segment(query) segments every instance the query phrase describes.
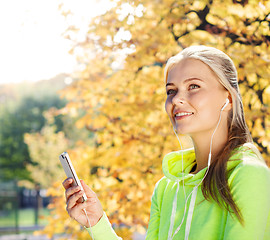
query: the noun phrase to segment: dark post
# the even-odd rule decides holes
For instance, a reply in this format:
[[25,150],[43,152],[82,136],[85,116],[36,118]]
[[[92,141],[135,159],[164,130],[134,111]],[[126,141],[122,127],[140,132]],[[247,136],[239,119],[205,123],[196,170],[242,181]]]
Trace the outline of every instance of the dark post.
[[18,187],[17,182],[18,181],[14,180],[14,189],[15,193],[14,200],[15,216],[15,228],[16,234],[19,234],[19,191]]
[[35,224],[37,227],[38,223],[39,212],[40,206],[40,184],[37,183],[35,186],[36,193],[35,206]]

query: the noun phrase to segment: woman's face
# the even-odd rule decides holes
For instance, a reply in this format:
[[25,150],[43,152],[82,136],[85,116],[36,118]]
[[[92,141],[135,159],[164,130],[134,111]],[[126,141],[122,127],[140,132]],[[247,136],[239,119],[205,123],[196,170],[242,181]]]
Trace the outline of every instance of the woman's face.
[[187,134],[191,136],[200,133],[213,132],[213,130],[216,126],[218,121],[221,109],[224,105],[227,97],[229,95],[227,91],[219,82],[216,76],[209,67],[200,60],[192,59],[184,59],[171,69],[168,75],[166,87],[167,97],[165,107],[167,113],[176,131],[180,134]]

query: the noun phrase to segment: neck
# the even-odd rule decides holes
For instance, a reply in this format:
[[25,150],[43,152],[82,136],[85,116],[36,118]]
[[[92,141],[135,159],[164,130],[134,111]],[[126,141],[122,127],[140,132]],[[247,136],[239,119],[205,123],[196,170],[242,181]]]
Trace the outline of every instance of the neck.
[[[208,166],[208,158],[210,151],[211,138],[213,133],[213,129],[212,131],[197,133],[191,136],[193,143],[195,151],[197,166],[196,170],[192,173],[196,173]],[[212,143],[211,158],[211,162],[213,161],[219,152],[223,149],[227,142],[228,137],[228,133],[227,129],[229,129],[223,124],[228,125],[222,122],[219,124],[224,126],[219,126],[215,133],[213,137]]]

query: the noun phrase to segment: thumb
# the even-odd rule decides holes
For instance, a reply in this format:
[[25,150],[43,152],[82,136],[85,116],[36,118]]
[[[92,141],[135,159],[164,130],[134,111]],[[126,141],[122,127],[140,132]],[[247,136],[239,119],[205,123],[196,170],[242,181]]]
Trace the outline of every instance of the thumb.
[[83,190],[84,190],[87,197],[90,198],[96,197],[96,195],[94,191],[92,190],[91,189],[83,180],[80,180],[81,184],[82,184]]

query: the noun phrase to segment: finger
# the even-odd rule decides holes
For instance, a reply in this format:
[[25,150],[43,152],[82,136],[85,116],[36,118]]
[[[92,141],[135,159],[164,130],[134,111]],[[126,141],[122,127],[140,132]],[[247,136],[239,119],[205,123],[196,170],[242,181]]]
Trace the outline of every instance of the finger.
[[85,183],[83,180],[80,180],[82,185],[83,189],[84,190],[87,197],[88,198],[97,198],[96,193],[86,184]]
[[[88,225],[87,217],[84,215],[88,213],[83,211],[86,209],[86,203],[81,203],[76,205],[75,205],[69,213],[70,217],[78,221],[79,219],[80,218],[81,218],[80,222],[83,226],[90,227],[89,223]],[[81,217],[85,218],[84,219],[83,221]]]
[[80,191],[70,196],[67,202],[67,207],[66,209],[69,213],[71,209],[74,208],[75,205],[79,205],[77,201],[82,197],[83,193],[83,192],[81,189]]
[[65,189],[67,189],[71,187],[73,182],[73,179],[71,178],[66,178],[63,182],[62,184]]
[[71,196],[76,193],[80,191],[81,191],[81,187],[79,186],[74,186],[69,188],[65,191],[66,201],[68,201]]
[[89,202],[84,202],[82,203],[76,204],[73,208],[74,210],[79,211],[83,211],[83,209],[87,210],[85,209],[89,206]]

